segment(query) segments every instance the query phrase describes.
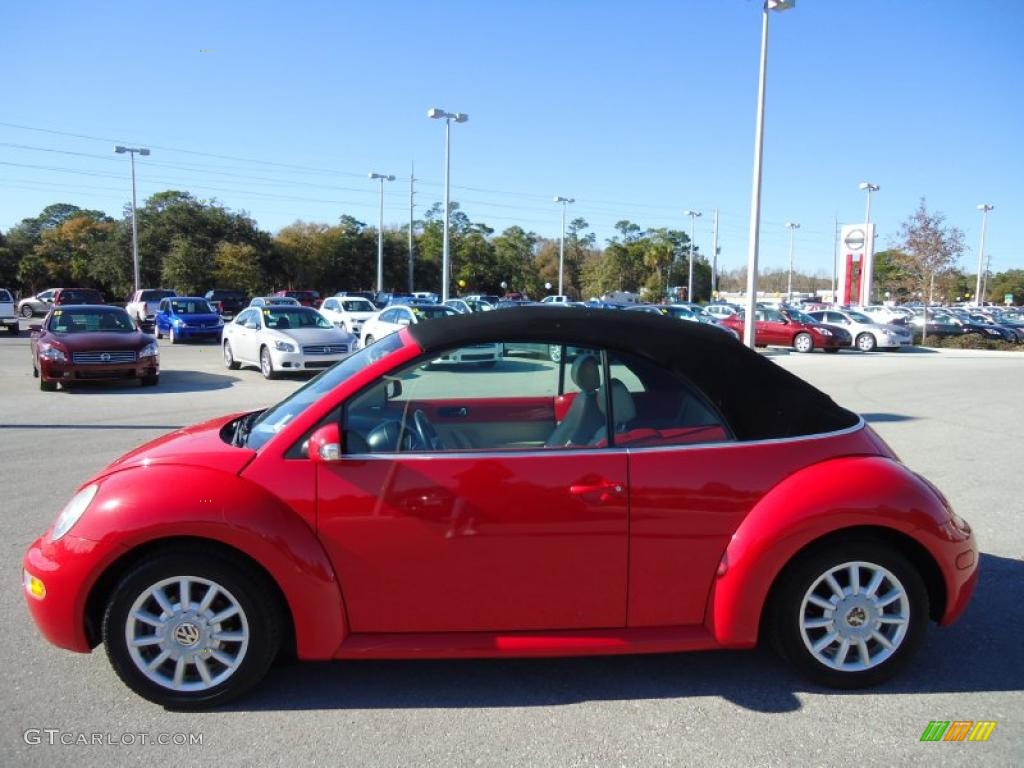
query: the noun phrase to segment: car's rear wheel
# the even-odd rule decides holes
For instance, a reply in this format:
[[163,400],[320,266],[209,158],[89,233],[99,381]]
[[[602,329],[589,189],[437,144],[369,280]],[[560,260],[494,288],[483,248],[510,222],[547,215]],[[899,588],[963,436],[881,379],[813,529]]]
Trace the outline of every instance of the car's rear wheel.
[[800,333],[794,338],[793,345],[797,352],[808,353],[813,351],[814,347],[813,339],[809,333]]
[[858,335],[856,339],[856,344],[859,349],[864,352],[871,352],[875,350],[876,346],[876,339],[872,334],[865,332]]
[[225,367],[230,370],[239,370],[240,364],[234,358],[232,349],[229,341],[225,341],[223,345],[223,356]]
[[280,642],[281,613],[271,595],[274,591],[264,575],[239,560],[204,554],[169,552],[147,559],[126,574],[114,590],[103,616],[102,637],[110,663],[123,682],[144,698],[172,709],[198,709],[219,705],[245,692],[262,679],[277,653]]
[[22,307],[21,311],[21,315],[23,318],[30,319],[34,317],[34,311],[30,305],[27,304]]
[[878,541],[852,541],[845,544],[818,551],[800,559],[787,568],[775,590],[771,607],[772,639],[778,650],[805,676],[822,685],[838,688],[859,688],[877,684],[893,676],[909,661],[922,641],[929,612],[927,590],[919,573],[901,553]]
[[272,359],[268,348],[264,346],[261,348],[260,357],[260,367],[262,375],[269,380],[277,377],[277,373],[274,368]]

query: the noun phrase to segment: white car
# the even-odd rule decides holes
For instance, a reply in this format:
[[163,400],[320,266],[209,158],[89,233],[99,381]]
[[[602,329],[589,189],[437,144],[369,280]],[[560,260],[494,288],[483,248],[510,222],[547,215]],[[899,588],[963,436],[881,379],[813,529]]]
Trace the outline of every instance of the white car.
[[242,365],[257,365],[265,378],[272,379],[283,372],[311,371],[328,368],[354,351],[356,344],[355,339],[348,331],[335,327],[315,309],[298,306],[276,305],[263,307],[250,307],[240,312],[232,322],[223,327],[222,348],[225,366],[234,371]]
[[425,320],[458,315],[458,312],[450,307],[439,305],[423,304],[425,305],[395,305],[387,307],[365,321],[362,328],[361,346],[366,347],[383,337],[398,331],[402,328]]
[[892,310],[892,308],[881,305],[870,305],[850,308],[855,311],[868,316],[872,321],[882,324],[891,324],[894,320],[906,318],[903,314]]
[[150,325],[154,322],[155,315],[159,308],[160,302],[165,298],[177,296],[175,290],[165,289],[141,289],[133,293],[125,307],[126,311],[141,327],[143,324]]
[[52,306],[54,294],[56,293],[57,288],[51,288],[36,294],[33,296],[23,298],[18,302],[17,311],[23,318],[29,319],[38,314],[46,315]]
[[378,312],[375,305],[367,299],[362,297],[342,297],[332,296],[324,300],[319,311],[330,322],[337,327],[346,329],[350,333],[358,337],[365,321]]
[[14,298],[10,292],[6,289],[0,288],[0,324],[5,325],[8,331],[13,335],[17,335],[20,331],[19,321],[16,314]]
[[736,308],[728,304],[710,304],[703,308],[709,314],[720,321],[732,315],[736,314]]
[[839,310],[831,309],[810,312],[809,315],[824,324],[839,326],[848,331],[853,338],[854,346],[864,352],[870,352],[878,348],[893,350],[912,346],[912,336],[910,330],[904,326],[875,323],[869,316],[853,310]]
[[541,301],[542,304],[566,305],[570,302],[570,298],[565,295],[550,295],[545,297]]
[[266,297],[256,297],[251,300],[249,306],[252,307],[259,307],[282,306],[295,307],[302,306],[298,299],[292,297],[278,296],[270,296]]

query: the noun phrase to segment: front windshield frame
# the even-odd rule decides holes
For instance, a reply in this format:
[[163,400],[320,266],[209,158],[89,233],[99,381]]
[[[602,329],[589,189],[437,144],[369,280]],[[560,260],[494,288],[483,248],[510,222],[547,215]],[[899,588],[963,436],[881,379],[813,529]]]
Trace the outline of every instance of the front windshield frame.
[[[132,333],[137,331],[135,324],[125,310],[117,308],[98,306],[72,310],[61,308],[54,309],[46,322],[46,329],[51,333],[59,335],[73,335],[85,333]],[[79,315],[83,317],[101,317],[106,315],[117,318],[121,324],[118,328],[92,328],[86,327],[81,329],[69,328],[59,329],[55,327],[55,323],[73,315]]]
[[312,405],[351,376],[387,357],[405,346],[400,334],[395,333],[384,337],[374,343],[355,352],[326,369],[277,404],[263,411],[252,424],[244,443],[244,447],[258,451]]
[[[317,311],[311,308],[291,305],[270,305],[262,308],[263,322],[266,328],[274,330],[295,330],[312,328],[326,330],[334,328],[333,324]],[[292,325],[289,318],[289,327],[282,329],[276,327],[280,317],[285,315],[313,317],[313,325],[296,324]],[[275,324],[270,324],[272,319]]]

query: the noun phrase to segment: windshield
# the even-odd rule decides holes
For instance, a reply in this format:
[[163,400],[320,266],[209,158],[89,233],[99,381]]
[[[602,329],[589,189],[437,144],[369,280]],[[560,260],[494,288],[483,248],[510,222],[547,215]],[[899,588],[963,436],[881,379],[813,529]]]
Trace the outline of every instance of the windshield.
[[170,302],[171,310],[176,314],[213,314],[216,312],[207,301],[203,299],[189,299],[187,300],[175,300]]
[[391,334],[343,359],[311,380],[277,405],[264,411],[253,423],[244,443],[246,447],[256,450],[262,447],[266,442],[322,396],[359,371],[391,354],[403,345],[398,334]]
[[84,309],[78,310],[54,309],[48,327],[50,332],[60,334],[84,333],[89,332],[135,332],[135,326],[126,311],[118,309]]
[[0,302],[12,302],[13,300],[9,292],[5,290],[0,289]]
[[854,322],[859,323],[873,323],[874,321],[869,317],[859,312],[849,311],[848,310],[847,314]]
[[456,315],[458,314],[455,310],[450,307],[444,306],[428,306],[415,305],[409,307],[419,321],[430,319],[434,319]]
[[146,290],[141,292],[140,300],[144,302],[151,302],[158,301],[166,297],[173,296],[175,295],[174,291],[166,290]]
[[316,311],[309,308],[277,306],[263,308],[264,324],[269,328],[280,330],[292,330],[302,328],[319,328],[328,329],[333,328],[332,324]]
[[376,311],[376,307],[372,303],[365,299],[346,299],[340,302],[343,309],[349,312],[372,312]]
[[800,310],[790,309],[788,313],[792,319],[800,323],[810,325],[818,325],[819,321],[810,315]]

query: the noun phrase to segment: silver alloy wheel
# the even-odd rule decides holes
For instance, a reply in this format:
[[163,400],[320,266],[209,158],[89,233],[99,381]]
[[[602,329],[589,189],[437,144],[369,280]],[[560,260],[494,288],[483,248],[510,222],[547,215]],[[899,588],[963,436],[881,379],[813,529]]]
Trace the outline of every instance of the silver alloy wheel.
[[876,345],[876,339],[869,333],[861,333],[857,338],[857,345],[860,350],[864,352],[870,352],[874,350]]
[[175,344],[177,341],[177,339],[173,325],[170,325],[168,333],[168,337],[171,344]]
[[184,692],[204,691],[223,683],[235,673],[245,658],[250,638],[248,620],[238,600],[225,588],[208,579],[191,576],[178,576],[162,580],[146,589],[135,601],[128,614],[125,627],[125,639],[129,655],[139,671],[151,681],[168,690]]
[[813,341],[810,335],[806,333],[800,333],[794,340],[794,346],[797,351],[803,353],[809,352],[813,350]]
[[269,377],[273,370],[272,363],[269,351],[265,346],[261,352],[260,361],[260,365],[261,371],[265,377]]
[[223,355],[225,366],[230,369],[234,362],[234,360],[229,341],[225,341],[223,347]]
[[882,566],[864,561],[851,561],[834,566],[817,578],[804,595],[799,615],[801,637],[807,649],[816,661],[832,669],[844,672],[858,672],[877,667],[896,652],[907,635],[910,613],[910,603],[906,590],[894,574]]
[[29,319],[33,318],[34,314],[33,308],[28,303],[22,307],[21,314],[23,318]]

